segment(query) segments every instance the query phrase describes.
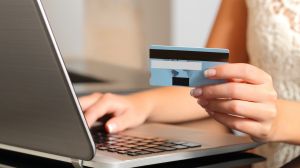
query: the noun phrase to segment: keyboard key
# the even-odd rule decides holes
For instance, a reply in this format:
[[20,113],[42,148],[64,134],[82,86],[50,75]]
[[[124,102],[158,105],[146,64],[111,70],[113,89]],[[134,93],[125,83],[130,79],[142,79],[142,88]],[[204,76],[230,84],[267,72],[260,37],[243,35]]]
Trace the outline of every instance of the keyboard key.
[[117,151],[117,153],[122,154],[127,154],[129,152],[125,151]]
[[144,155],[151,154],[151,152],[146,151],[142,151],[137,153],[140,155]]
[[133,144],[128,144],[123,146],[131,148],[138,146],[139,145]]
[[106,151],[113,152],[117,152],[119,150],[115,149],[109,149]]
[[150,139],[147,139],[141,142],[146,143],[152,143],[154,141]]
[[201,145],[197,143],[173,140],[168,140],[161,138],[148,137],[146,138],[136,137],[124,135],[116,134],[106,135],[108,134],[96,134],[96,135],[92,137],[97,140],[94,141],[97,143],[97,149],[104,151],[112,152],[124,155],[133,156],[145,155],[154,153],[158,153],[162,152],[169,151],[181,150],[191,148],[200,147]]
[[116,144],[118,142],[112,141],[108,141],[105,143],[110,144]]
[[136,149],[142,150],[150,147],[142,146],[138,146],[133,148]]
[[130,149],[132,148],[124,147],[119,147],[118,150],[125,151],[129,150]]
[[146,148],[148,149],[144,149],[144,150],[149,152],[156,153],[162,152],[164,151],[159,149],[153,148]]
[[130,140],[125,143],[130,144],[137,144],[139,142],[134,140]]
[[109,148],[105,147],[97,147],[98,150],[107,150]]
[[108,145],[107,147],[111,149],[115,149],[120,147],[119,146],[113,145]]
[[136,137],[132,139],[135,141],[140,142],[141,142],[145,140],[146,139]]
[[149,143],[140,142],[135,145],[142,146],[147,145]]
[[144,146],[151,148],[152,147],[160,146],[156,144],[148,144]]
[[181,145],[175,145],[177,146],[172,146],[173,148],[180,149],[187,149],[189,147]]
[[142,151],[138,149],[131,149],[127,151],[131,153],[137,153]]
[[105,144],[101,143],[97,144],[96,143],[96,147],[100,147],[107,146]]
[[188,142],[180,141],[169,141],[169,142],[174,144],[179,145],[186,143]]
[[130,140],[134,138],[130,136],[122,136],[124,137],[119,137],[126,140]]
[[123,142],[118,142],[115,144],[113,144],[121,147],[123,146],[126,146],[127,144]]
[[140,154],[136,153],[132,153],[131,152],[127,153],[127,155],[132,156],[138,156]]
[[159,146],[154,148],[157,149],[165,151],[173,151],[178,149],[175,148],[162,146]]
[[118,143],[122,143],[127,141],[124,139],[115,139],[114,141]]
[[190,143],[186,143],[182,144],[182,145],[193,148],[197,147],[201,147],[202,145],[197,143],[193,143],[191,141]]
[[162,146],[171,147],[177,145],[175,144],[169,143],[165,143],[163,144],[162,145]]

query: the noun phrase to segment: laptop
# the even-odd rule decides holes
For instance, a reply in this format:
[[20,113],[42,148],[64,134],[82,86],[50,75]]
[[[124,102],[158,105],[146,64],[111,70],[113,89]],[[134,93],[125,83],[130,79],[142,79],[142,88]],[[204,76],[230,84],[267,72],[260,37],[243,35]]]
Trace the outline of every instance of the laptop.
[[13,151],[72,163],[76,167],[115,167],[135,167],[213,155],[243,151],[256,147],[258,144],[245,137],[238,137],[224,134],[220,135],[203,132],[197,130],[162,124],[146,124],[139,127],[116,134],[105,134],[100,126],[89,129],[76,96],[63,61],[62,57],[46,16],[42,0],[0,0],[0,110],[0,148]]

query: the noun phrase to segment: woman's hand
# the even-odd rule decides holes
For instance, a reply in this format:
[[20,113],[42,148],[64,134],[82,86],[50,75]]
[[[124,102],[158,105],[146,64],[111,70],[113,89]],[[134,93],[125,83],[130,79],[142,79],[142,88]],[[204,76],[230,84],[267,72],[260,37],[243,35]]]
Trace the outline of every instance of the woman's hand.
[[233,129],[249,134],[254,140],[265,141],[273,141],[276,128],[277,109],[276,105],[277,99],[277,94],[273,87],[271,76],[265,72],[254,66],[247,64],[225,64],[205,71],[204,75],[210,79],[224,79],[230,81],[227,83],[207,86],[196,88],[191,91],[191,95],[198,99],[198,104],[205,108],[209,115],[221,123]]
[[145,122],[150,112],[150,109],[148,110],[146,105],[140,105],[137,97],[131,96],[121,96],[108,93],[108,94],[95,93],[90,95],[79,98],[80,103],[86,119],[89,126],[90,127],[100,118],[107,114],[113,114],[113,117],[107,122],[105,126],[106,130],[110,133],[115,133],[130,128],[137,126]]

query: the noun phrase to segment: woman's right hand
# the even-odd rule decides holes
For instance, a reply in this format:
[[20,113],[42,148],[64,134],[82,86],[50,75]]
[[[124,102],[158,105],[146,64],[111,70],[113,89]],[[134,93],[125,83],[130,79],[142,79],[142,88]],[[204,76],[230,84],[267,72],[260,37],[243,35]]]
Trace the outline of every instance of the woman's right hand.
[[95,93],[90,95],[79,98],[80,103],[85,116],[87,122],[90,127],[100,118],[107,114],[112,114],[113,116],[105,125],[106,130],[110,133],[114,133],[122,131],[126,129],[135,127],[140,125],[144,123],[147,119],[150,113],[151,109],[148,105],[142,104],[138,97],[133,96],[135,95],[126,96],[122,96],[109,93],[105,94],[99,93]]

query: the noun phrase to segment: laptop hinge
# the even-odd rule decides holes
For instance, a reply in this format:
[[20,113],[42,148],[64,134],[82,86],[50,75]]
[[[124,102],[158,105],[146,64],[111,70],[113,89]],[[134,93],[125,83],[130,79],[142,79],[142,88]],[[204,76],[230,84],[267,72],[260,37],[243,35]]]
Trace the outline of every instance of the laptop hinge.
[[83,168],[83,161],[81,160],[72,159],[72,161],[71,162],[74,168]]

